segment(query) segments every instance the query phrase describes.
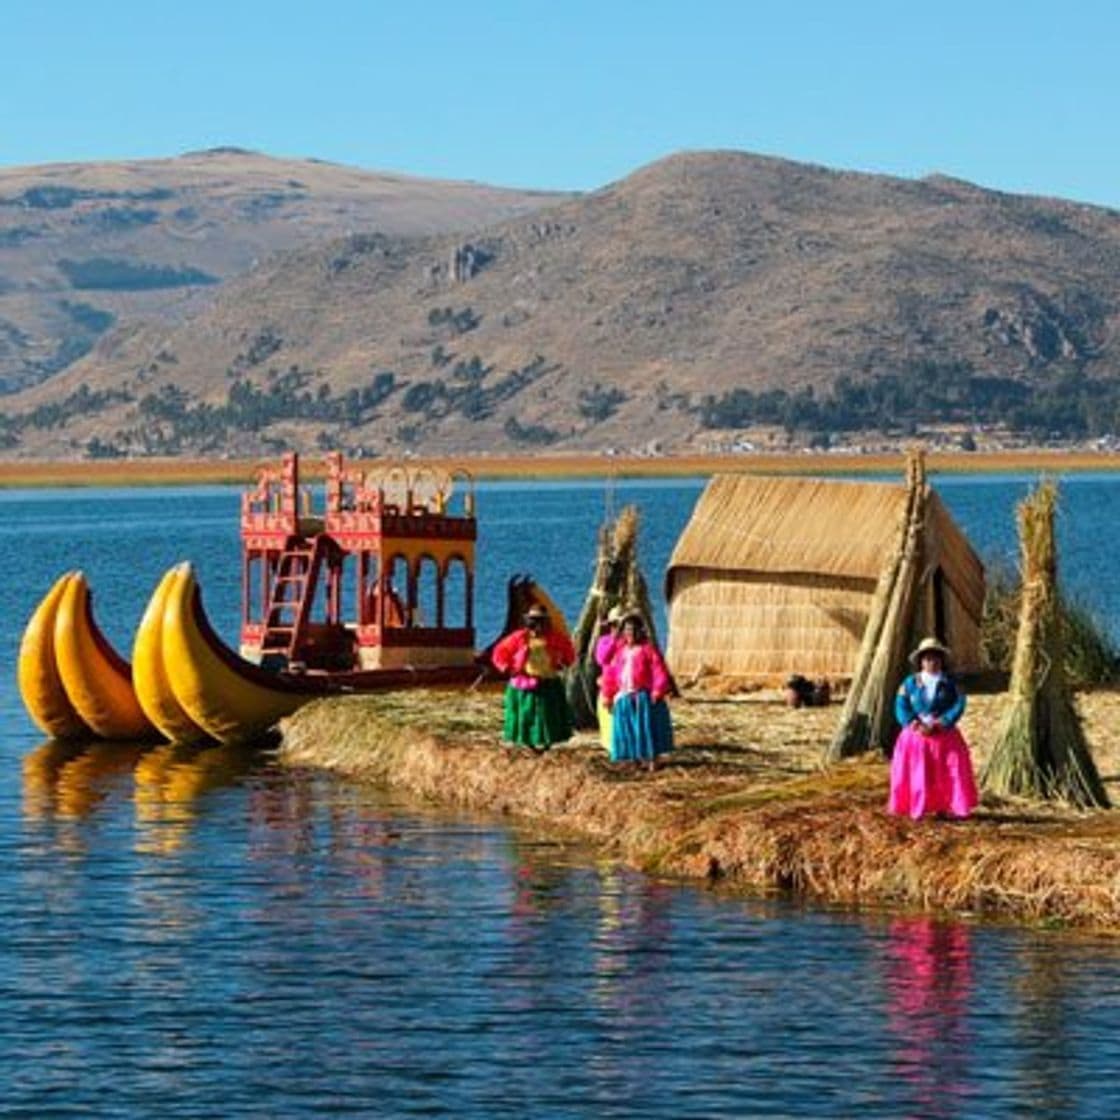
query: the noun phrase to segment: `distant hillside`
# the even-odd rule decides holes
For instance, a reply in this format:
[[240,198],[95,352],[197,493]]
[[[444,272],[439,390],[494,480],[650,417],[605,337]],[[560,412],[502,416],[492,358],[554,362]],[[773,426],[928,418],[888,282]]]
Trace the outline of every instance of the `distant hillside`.
[[282,160],[236,149],[217,149],[168,159],[0,169],[0,393],[36,383],[61,370],[90,349],[96,338],[116,323],[155,317],[178,320],[212,295],[215,285],[276,251],[355,232],[380,231],[395,234],[419,234],[470,228],[545,205],[554,195],[362,171],[313,160]]
[[1057,200],[1013,196],[942,178],[913,181],[824,169],[738,152],[675,155],[591,194],[459,234],[406,237],[361,234],[275,256],[222,288],[219,297],[184,323],[113,332],[74,367],[12,400],[4,441],[18,455],[262,452],[281,446],[365,448],[368,452],[634,448],[694,446],[712,434],[770,424],[796,431],[802,439],[865,427],[902,433],[930,421],[1004,423],[1044,435],[1052,426],[1067,436],[1118,429],[1120,355],[1115,330],[1120,312],[1120,216],[1109,210]]

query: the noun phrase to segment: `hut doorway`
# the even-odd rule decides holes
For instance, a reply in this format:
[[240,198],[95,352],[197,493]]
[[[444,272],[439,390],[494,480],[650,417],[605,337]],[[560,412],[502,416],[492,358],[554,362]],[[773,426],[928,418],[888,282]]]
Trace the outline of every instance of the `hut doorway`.
[[947,618],[945,588],[945,580],[943,571],[939,565],[933,572],[931,581],[933,632],[940,641],[945,641],[947,634]]

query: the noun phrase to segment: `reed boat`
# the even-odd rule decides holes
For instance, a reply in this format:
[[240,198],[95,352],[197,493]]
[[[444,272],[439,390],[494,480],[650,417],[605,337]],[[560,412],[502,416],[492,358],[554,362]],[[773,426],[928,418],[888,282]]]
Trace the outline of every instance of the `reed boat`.
[[[455,477],[467,483],[459,511],[451,508],[456,478],[395,468],[374,480],[344,465],[340,455],[328,455],[324,506],[319,514],[299,480],[298,455],[289,454],[277,470],[266,468],[242,500],[242,609],[239,651],[226,646],[206,614],[196,573],[189,561],[174,566],[157,583],[136,631],[130,664],[113,649],[93,619],[90,591],[82,573],[66,572],[49,590],[29,621],[19,655],[20,692],[33,721],[53,738],[137,740],[160,737],[175,743],[242,744],[253,740],[312,698],[333,694],[425,687],[466,687],[488,675],[490,645],[476,652],[473,616],[475,519],[473,489],[464,471]],[[546,606],[559,629],[568,629],[555,603],[530,576],[514,576],[507,583],[506,634],[534,602]]]
[[32,720],[51,737],[59,739],[88,738],[140,740],[152,737],[156,731],[139,705],[132,684],[131,666],[111,645],[93,617],[91,592],[83,572],[72,570],[59,578],[36,609],[25,631],[19,653],[18,676],[21,694]]

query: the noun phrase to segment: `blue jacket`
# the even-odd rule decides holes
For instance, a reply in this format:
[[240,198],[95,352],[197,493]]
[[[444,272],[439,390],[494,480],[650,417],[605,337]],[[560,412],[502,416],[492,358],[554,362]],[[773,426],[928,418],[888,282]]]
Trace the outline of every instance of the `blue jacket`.
[[917,674],[912,674],[904,680],[897,693],[895,704],[895,717],[900,726],[905,727],[918,717],[927,714],[936,717],[944,727],[951,727],[959,720],[965,709],[965,697],[958,689],[954,680],[947,675],[943,675],[935,691],[932,703],[928,703]]

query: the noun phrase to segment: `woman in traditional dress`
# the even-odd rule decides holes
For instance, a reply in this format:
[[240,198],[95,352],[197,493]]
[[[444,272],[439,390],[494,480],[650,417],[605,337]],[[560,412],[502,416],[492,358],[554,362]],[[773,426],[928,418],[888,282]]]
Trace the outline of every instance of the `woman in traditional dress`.
[[649,639],[643,619],[637,612],[628,612],[622,624],[620,644],[603,672],[602,687],[604,702],[611,713],[612,730],[610,752],[612,762],[645,763],[650,770],[656,769],[658,757],[673,748],[673,734],[666,697],[672,689],[672,680],[661,654]]
[[949,652],[936,638],[924,638],[910,657],[916,671],[906,678],[898,690],[895,706],[896,718],[902,729],[895,743],[891,765],[888,813],[916,818],[931,814],[961,818],[967,817],[978,803],[979,799],[968,747],[957,725],[965,707],[965,698],[948,672]]
[[609,752],[611,747],[612,719],[610,711],[605,703],[602,688],[605,671],[622,643],[620,630],[624,613],[621,607],[616,605],[610,609],[606,617],[601,635],[597,641],[594,651],[594,658],[600,670],[599,685],[596,710],[601,743],[604,749]]
[[505,693],[503,737],[506,741],[540,750],[546,750],[554,743],[567,740],[572,734],[573,720],[559,673],[575,661],[575,650],[569,637],[552,629],[547,609],[535,604],[526,613],[524,627],[509,634],[496,645],[492,654],[492,662],[500,672],[510,675]]

